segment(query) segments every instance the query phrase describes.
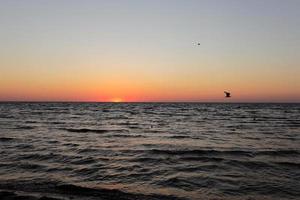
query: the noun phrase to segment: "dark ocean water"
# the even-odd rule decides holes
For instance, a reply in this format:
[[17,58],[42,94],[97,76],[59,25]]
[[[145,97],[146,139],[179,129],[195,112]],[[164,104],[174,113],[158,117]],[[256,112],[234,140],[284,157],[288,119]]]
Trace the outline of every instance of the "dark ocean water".
[[65,184],[87,188],[112,188],[131,193],[156,194],[189,199],[300,199],[300,104],[220,104],[186,103],[0,103],[0,189],[8,189],[37,192],[55,192],[54,186]]

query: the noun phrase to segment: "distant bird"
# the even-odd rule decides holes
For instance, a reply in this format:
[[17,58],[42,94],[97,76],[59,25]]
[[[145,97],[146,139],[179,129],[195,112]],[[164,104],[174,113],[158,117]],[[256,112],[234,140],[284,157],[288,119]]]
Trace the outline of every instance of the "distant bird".
[[197,43],[198,47],[200,44],[201,43]]
[[225,95],[225,98],[230,98],[231,96],[230,92],[228,92],[224,91]]

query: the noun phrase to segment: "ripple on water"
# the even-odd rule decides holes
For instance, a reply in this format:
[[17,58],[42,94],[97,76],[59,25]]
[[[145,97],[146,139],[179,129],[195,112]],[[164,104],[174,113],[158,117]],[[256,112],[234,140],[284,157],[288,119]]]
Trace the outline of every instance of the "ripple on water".
[[[192,200],[205,199],[277,199],[297,199],[300,195],[299,187],[300,167],[300,148],[299,144],[300,104],[207,104],[189,103],[181,104],[171,103],[141,104],[51,103],[18,103],[0,104],[0,189],[7,189],[54,193],[67,193],[75,196],[80,194],[89,198],[104,195],[105,199],[116,198],[112,192],[94,189],[103,185],[109,184],[128,192],[155,193],[159,195],[171,194],[173,197],[165,196],[151,197],[151,199],[171,199],[185,197]],[[149,195],[133,197],[131,194],[127,199],[150,199]],[[75,185],[79,183],[85,186]]]

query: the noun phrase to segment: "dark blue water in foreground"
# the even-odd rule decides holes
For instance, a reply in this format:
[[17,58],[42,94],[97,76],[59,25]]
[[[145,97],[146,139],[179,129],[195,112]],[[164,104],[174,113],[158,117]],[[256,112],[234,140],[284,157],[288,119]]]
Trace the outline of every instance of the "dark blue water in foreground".
[[159,103],[15,103],[0,103],[0,189],[12,188],[16,190],[47,192],[47,187],[62,183],[87,188],[112,188],[131,193],[156,194],[193,199],[296,199],[300,197],[300,104],[233,104]]

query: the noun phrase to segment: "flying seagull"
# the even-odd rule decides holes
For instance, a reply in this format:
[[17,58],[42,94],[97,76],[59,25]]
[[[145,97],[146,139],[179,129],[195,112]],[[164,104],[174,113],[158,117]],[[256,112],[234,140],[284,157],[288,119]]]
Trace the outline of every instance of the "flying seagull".
[[228,92],[224,91],[225,95],[225,98],[230,98],[231,96],[230,92]]

